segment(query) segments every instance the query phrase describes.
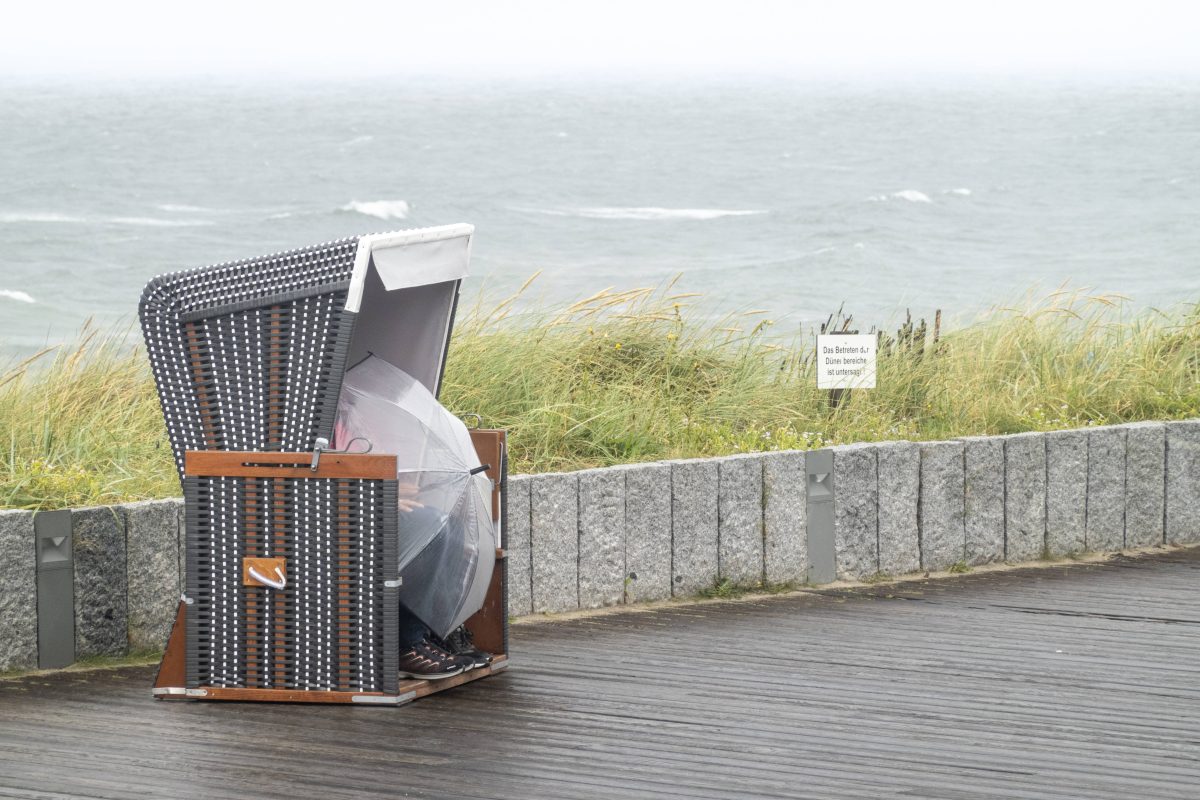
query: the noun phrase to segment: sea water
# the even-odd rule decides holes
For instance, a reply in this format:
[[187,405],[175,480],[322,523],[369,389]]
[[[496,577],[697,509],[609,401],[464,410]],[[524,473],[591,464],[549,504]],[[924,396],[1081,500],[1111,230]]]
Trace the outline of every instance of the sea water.
[[1131,310],[1200,302],[1200,83],[1165,81],[1127,84],[820,85],[775,81],[681,84],[397,81],[308,85],[203,82],[116,84],[0,83],[0,356],[8,358],[72,338],[87,318],[104,327],[132,324],[141,287],[158,273],[263,254],[357,234],[465,221],[477,226],[468,291],[503,295],[540,270],[530,295],[552,301],[581,298],[598,290],[661,284],[682,272],[679,289],[704,293],[711,309],[763,309],[784,328],[806,326],[844,305],[862,327],[892,324],[909,308],[923,317],[940,308],[955,319],[1019,301],[1030,288],[1047,293],[1062,284],[1126,296]]

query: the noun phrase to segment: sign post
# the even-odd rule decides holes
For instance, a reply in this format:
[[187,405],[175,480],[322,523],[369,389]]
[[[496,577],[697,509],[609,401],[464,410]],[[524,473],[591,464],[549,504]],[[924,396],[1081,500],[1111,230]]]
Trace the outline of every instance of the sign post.
[[831,390],[830,407],[838,407],[844,391],[851,389],[873,389],[876,385],[876,369],[877,335],[873,334],[825,334],[817,336],[817,388]]

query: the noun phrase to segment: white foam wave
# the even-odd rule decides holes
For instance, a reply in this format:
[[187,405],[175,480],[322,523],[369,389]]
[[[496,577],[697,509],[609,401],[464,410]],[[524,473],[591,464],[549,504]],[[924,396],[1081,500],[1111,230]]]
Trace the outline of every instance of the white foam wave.
[[341,210],[358,213],[384,220],[395,219],[405,220],[410,212],[410,204],[403,200],[379,200],[377,201],[352,201],[341,208]]
[[359,135],[343,143],[342,147],[349,147],[358,146],[369,143],[376,138],[372,135]]
[[188,227],[213,225],[213,222],[202,220],[182,220],[145,217],[113,217],[87,218],[52,212],[12,212],[10,213],[0,213],[0,223],[20,224],[28,223],[79,224],[93,223],[149,227]]
[[0,289],[0,298],[5,298],[21,302],[32,304],[36,302],[32,296],[25,292],[17,290],[10,290]]
[[577,217],[591,219],[659,221],[666,220],[710,220],[725,217],[759,215],[769,213],[765,210],[701,209],[679,209],[655,207],[591,207],[565,210],[547,209],[533,209],[538,213],[559,216]]
[[81,218],[58,213],[44,212],[14,212],[10,213],[0,213],[0,223],[78,223],[85,221]]
[[172,220],[144,217],[114,217],[104,220],[112,224],[145,227],[185,227],[208,226],[214,223],[203,220]]
[[970,196],[973,192],[968,188],[962,187],[964,188],[954,188],[946,190],[942,193],[963,196]]
[[185,204],[161,204],[156,206],[159,210],[171,213],[210,213],[214,211],[213,209]]
[[932,203],[931,198],[923,192],[916,190],[902,190],[888,195],[873,195],[867,198],[868,201],[877,202],[884,202],[894,198],[916,203]]

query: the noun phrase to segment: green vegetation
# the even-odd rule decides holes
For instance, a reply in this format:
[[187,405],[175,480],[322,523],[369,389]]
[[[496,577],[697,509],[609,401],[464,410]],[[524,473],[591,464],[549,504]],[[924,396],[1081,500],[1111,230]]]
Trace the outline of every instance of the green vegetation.
[[772,594],[782,594],[796,591],[799,585],[794,582],[773,583],[767,582],[759,582],[748,584],[737,584],[726,578],[722,578],[714,581],[713,585],[700,590],[699,596],[708,599],[736,599],[749,595]]
[[125,500],[177,496],[181,493],[166,437],[162,415],[143,352],[129,347],[122,335],[104,336],[90,330],[71,348],[51,349],[0,373],[0,507],[46,509],[120,502]]
[[[815,386],[810,337],[785,342],[771,335],[772,323],[760,312],[742,312],[715,319],[694,304],[695,297],[666,288],[603,292],[564,308],[517,311],[518,295],[494,306],[481,302],[461,313],[445,378],[443,400],[455,413],[481,413],[485,426],[509,429],[513,472],[554,471],[638,461],[779,449],[802,449],[855,441],[941,438],[1200,416],[1200,307],[1130,316],[1113,300],[1060,292],[1026,309],[998,309],[975,322],[935,338],[907,328],[882,342],[877,390],[854,392],[835,409]],[[0,372],[0,507],[49,508],[178,495],[178,488],[151,379],[142,353],[93,333],[77,346],[48,353]]]

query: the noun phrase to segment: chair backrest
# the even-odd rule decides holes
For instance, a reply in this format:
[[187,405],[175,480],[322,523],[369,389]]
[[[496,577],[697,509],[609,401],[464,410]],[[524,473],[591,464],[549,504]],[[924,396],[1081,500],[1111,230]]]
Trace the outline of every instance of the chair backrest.
[[186,450],[311,450],[317,438],[330,436],[352,324],[344,310],[358,240],[353,238],[247,261],[158,276],[144,290],[139,308],[143,333],[177,465],[181,474]]
[[258,258],[159,276],[146,285],[139,307],[142,329],[179,474],[183,475],[185,453],[190,450],[264,451],[311,451],[319,438],[330,439],[347,359],[375,351],[420,378],[436,395],[452,328],[460,281],[466,273],[473,227],[460,224],[351,238]]

